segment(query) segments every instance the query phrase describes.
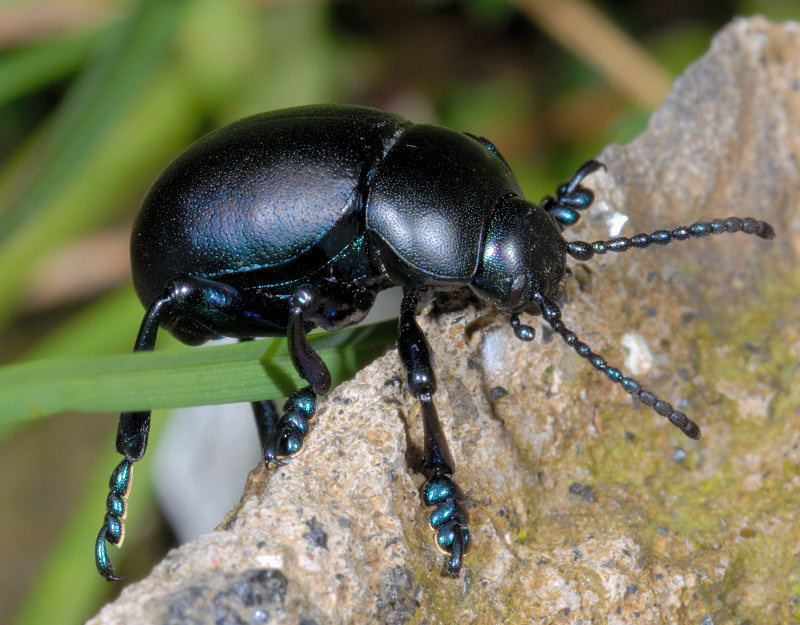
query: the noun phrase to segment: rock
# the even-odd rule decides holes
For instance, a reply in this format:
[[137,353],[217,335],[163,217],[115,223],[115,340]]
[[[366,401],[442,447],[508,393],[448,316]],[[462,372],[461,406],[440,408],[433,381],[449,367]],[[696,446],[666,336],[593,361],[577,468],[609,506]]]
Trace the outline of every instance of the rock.
[[567,232],[568,239],[608,239],[626,216],[624,235],[733,214],[770,220],[778,234],[771,244],[739,233],[602,257],[576,266],[563,307],[565,322],[589,345],[700,422],[704,438],[694,442],[597,373],[538,321],[535,342],[519,343],[505,318],[472,302],[447,313],[442,301],[428,307],[420,319],[437,357],[437,403],[457,466],[456,479],[467,493],[474,544],[459,580],[440,577],[445,557],[436,550],[420,498],[421,427],[419,409],[406,390],[394,349],[326,397],[304,451],[281,469],[254,468],[242,499],[217,531],[174,550],[142,581],[129,587],[89,623],[261,623],[338,624],[604,622],[681,623],[794,620],[800,586],[800,530],[796,521],[800,492],[800,271],[800,26],[753,19],[736,21],[715,37],[710,51],[676,81],[673,91],[642,134],[628,146],[612,145],[599,157],[609,168],[587,179],[599,198],[582,225]]

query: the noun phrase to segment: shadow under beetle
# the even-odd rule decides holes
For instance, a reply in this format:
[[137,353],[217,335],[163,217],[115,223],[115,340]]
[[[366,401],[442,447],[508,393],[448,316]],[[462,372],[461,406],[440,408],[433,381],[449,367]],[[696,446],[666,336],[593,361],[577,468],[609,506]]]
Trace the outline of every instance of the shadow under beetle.
[[[775,231],[769,224],[750,218],[731,217],[605,241],[564,241],[562,230],[576,224],[595,196],[580,182],[603,165],[591,159],[540,205],[527,200],[503,157],[488,140],[433,125],[416,124],[396,115],[364,107],[323,105],[275,111],[247,118],[204,136],[177,158],[151,187],[133,227],[131,251],[134,286],[147,311],[133,350],[152,350],[161,325],[183,342],[194,345],[224,336],[247,340],[254,337],[286,335],[293,364],[308,385],[290,395],[280,416],[269,401],[252,403],[267,465],[300,451],[317,407],[317,398],[330,390],[330,374],[305,337],[314,325],[332,331],[357,323],[369,312],[378,291],[398,284],[404,289],[399,322],[398,348],[411,391],[420,403],[424,430],[424,505],[435,507],[430,518],[438,546],[449,555],[444,573],[457,576],[471,541],[463,494],[452,478],[455,467],[433,402],[436,386],[430,347],[414,317],[421,293],[465,286],[507,314],[518,339],[533,340],[534,329],[520,321],[520,313],[541,315],[554,331],[597,370],[696,440],[701,429],[681,412],[598,355],[563,324],[558,304],[569,272],[565,256],[584,261],[595,255],[737,231],[772,239]],[[122,413],[115,445],[124,458],[112,473],[106,515],[95,546],[97,569],[107,580],[117,580],[105,544],[121,545],[133,465],[146,451],[150,411]]]

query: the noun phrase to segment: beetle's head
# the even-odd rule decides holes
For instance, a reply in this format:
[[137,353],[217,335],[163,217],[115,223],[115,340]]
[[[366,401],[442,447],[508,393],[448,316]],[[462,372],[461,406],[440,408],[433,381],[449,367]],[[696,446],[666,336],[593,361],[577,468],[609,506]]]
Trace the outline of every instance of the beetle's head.
[[566,278],[566,244],[554,219],[540,207],[518,196],[510,196],[500,200],[491,215],[483,245],[480,261],[472,286],[473,290],[482,298],[490,301],[502,311],[514,314],[522,312],[539,313],[539,306],[535,301],[540,295],[557,301],[563,292]]
[[575,224],[581,215],[577,212],[589,206],[594,197],[591,191],[580,186],[581,179],[603,166],[593,159],[584,164],[569,181],[559,188],[555,197],[544,198],[541,208],[517,196],[509,196],[500,200],[491,215],[472,288],[479,296],[492,302],[501,310],[510,314],[510,324],[519,340],[529,341],[534,338],[534,328],[519,321],[521,312],[540,314],[553,331],[596,369],[621,386],[628,393],[666,418],[692,439],[700,438],[700,427],[683,413],[642,385],[636,378],[628,377],[585,343],[563,323],[557,301],[563,293],[567,272],[566,255],[582,262],[609,252],[620,252],[724,233],[742,232],[771,240],[776,233],[769,223],[751,218],[730,217],[708,221],[699,221],[691,225],[638,234],[630,238],[622,236],[609,240],[566,242],[561,235],[561,228]]

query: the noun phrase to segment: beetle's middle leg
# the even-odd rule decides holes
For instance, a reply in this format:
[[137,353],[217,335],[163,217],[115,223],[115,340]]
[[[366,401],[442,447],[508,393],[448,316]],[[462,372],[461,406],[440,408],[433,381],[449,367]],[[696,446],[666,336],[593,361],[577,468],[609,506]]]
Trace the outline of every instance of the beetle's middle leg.
[[463,504],[464,497],[462,491],[451,478],[455,468],[433,400],[436,384],[430,346],[415,318],[415,311],[418,299],[413,291],[405,288],[400,313],[398,347],[400,357],[406,370],[410,389],[420,403],[424,430],[424,468],[429,477],[422,490],[424,504],[437,507],[431,514],[430,524],[437,532],[437,545],[451,555],[445,571],[447,575],[458,576],[462,565],[463,556],[469,548],[470,540],[468,525],[468,514]]
[[301,449],[303,442],[309,431],[309,422],[316,412],[317,396],[328,392],[331,382],[330,374],[325,364],[309,343],[306,336],[306,323],[319,305],[319,294],[315,288],[310,285],[302,285],[296,289],[291,296],[287,327],[287,339],[289,352],[294,365],[299,375],[310,384],[291,394],[284,405],[284,414],[277,422],[264,447],[265,463],[281,464],[280,457],[294,455]]

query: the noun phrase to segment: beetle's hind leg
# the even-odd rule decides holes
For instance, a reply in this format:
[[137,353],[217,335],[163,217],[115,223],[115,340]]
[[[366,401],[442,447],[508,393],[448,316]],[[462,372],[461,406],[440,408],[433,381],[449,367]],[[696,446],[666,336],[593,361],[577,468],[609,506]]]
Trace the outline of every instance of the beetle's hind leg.
[[[124,539],[124,520],[127,510],[126,500],[132,482],[133,464],[143,456],[146,450],[150,423],[150,411],[121,413],[116,441],[116,450],[125,457],[113,471],[109,483],[109,494],[107,498],[104,522],[98,534],[95,545],[95,559],[97,568],[100,574],[109,581],[116,581],[122,579],[114,574],[113,567],[107,552],[106,542],[120,547]],[[146,313],[134,346],[134,351],[149,351],[153,349],[160,320],[167,302],[163,298],[156,301]]]
[[570,180],[560,185],[556,191],[555,196],[546,196],[541,203],[541,207],[553,217],[562,232],[567,227],[574,226],[580,219],[580,211],[589,207],[594,201],[594,193],[580,184],[585,177],[601,168],[606,168],[603,164],[595,160],[589,160],[579,167]]
[[317,403],[317,396],[328,392],[331,382],[330,373],[322,360],[313,350],[306,337],[305,326],[309,316],[313,314],[318,305],[319,295],[316,289],[309,285],[302,285],[295,290],[290,299],[290,308],[288,322],[287,339],[290,356],[300,376],[310,384],[292,393],[284,405],[284,414],[276,423],[264,446],[265,463],[281,464],[280,458],[293,455],[299,452],[310,428],[310,421],[315,415]]
[[[172,281],[146,312],[134,346],[134,351],[150,351],[154,348],[159,324],[169,325],[186,342],[198,344],[209,338],[219,336],[193,320],[198,317],[212,319],[221,329],[246,315],[245,307],[239,292],[233,287],[211,280],[189,276],[183,276]],[[104,522],[98,534],[95,546],[96,565],[101,575],[110,581],[118,580],[107,552],[106,542],[120,547],[124,539],[124,521],[127,506],[126,501],[132,481],[133,463],[142,458],[146,450],[150,423],[150,411],[121,413],[116,441],[116,449],[124,458],[111,474]]]
[[429,506],[437,506],[430,516],[431,527],[437,531],[437,545],[450,555],[445,571],[447,575],[458,576],[462,565],[463,557],[470,545],[470,537],[468,525],[468,514],[463,504],[464,498],[462,491],[452,479],[454,465],[440,421],[433,401],[436,385],[430,346],[415,318],[417,297],[411,290],[405,289],[401,307],[398,344],[399,354],[407,373],[409,387],[420,403],[424,430],[424,466],[428,479],[422,490],[423,502]]

